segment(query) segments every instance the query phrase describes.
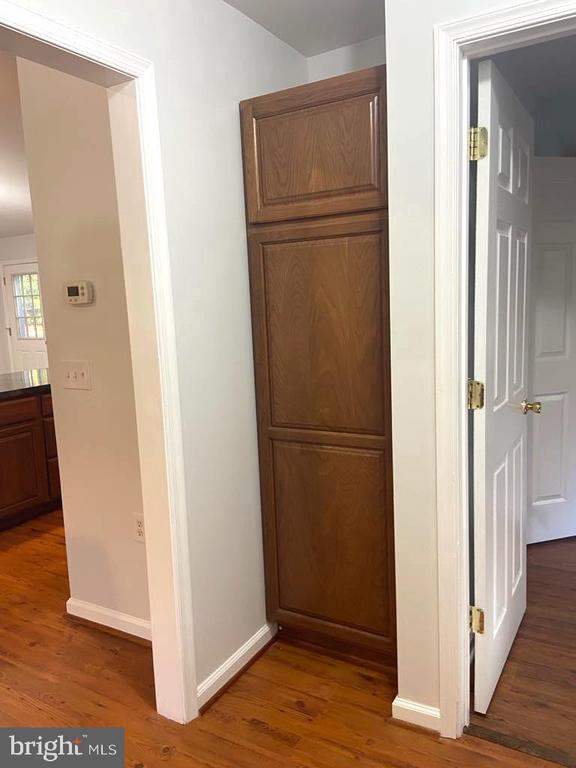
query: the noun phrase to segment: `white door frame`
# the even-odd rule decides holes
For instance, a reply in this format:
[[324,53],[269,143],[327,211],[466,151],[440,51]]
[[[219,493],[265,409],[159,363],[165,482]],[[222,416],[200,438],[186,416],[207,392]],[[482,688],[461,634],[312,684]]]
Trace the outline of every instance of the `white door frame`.
[[468,624],[469,589],[468,502],[468,419],[466,405],[468,326],[468,172],[467,139],[469,123],[469,60],[489,56],[506,50],[576,33],[576,0],[537,0],[451,23],[435,27],[435,208],[436,418],[439,639],[440,724],[442,736],[459,737],[469,719],[469,677],[470,655]]
[[[198,714],[192,618],[192,605],[180,409],[175,332],[154,69],[152,62],[8,2],[0,0],[0,44],[12,52],[107,86],[133,80],[135,86],[146,214],[148,253],[142,253],[139,271],[150,275],[150,293],[144,291],[140,302],[128,301],[130,334],[137,337],[136,354],[133,347],[133,370],[144,510],[156,701],[158,713],[184,724]],[[141,274],[135,273],[134,262],[124,265],[128,293],[138,289],[130,286],[132,269],[135,287],[143,285]],[[139,308],[130,315],[132,306],[137,303]]]

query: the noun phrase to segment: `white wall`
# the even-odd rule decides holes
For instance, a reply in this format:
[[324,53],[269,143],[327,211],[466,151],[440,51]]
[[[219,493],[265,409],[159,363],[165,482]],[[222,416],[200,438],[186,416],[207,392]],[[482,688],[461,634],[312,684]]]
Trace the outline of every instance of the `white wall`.
[[[2,263],[9,262],[19,262],[32,261],[36,259],[36,255],[35,244],[33,235],[22,235],[13,237],[4,237],[0,238],[0,279],[2,275]],[[10,372],[11,368],[9,350],[9,337],[5,330],[7,324],[5,307],[4,306],[4,292],[0,285],[0,374]]]
[[573,91],[549,94],[548,96],[541,96],[536,99],[534,111],[535,125],[535,155],[553,157],[576,157],[576,138],[575,134],[576,120],[576,105],[573,95]]
[[[147,621],[149,615],[145,547],[135,539],[135,518],[142,516],[141,486],[128,327],[107,94],[104,88],[19,58],[18,71],[40,277],[42,288],[62,488],[71,598]],[[63,284],[80,278],[94,282],[96,302],[88,307],[73,307],[63,301]],[[90,391],[64,389],[65,360],[89,360],[93,387]]]
[[11,237],[30,234],[33,230],[30,197],[24,148],[15,56],[0,50],[0,167],[1,171],[0,182],[0,237]]
[[[391,300],[391,332],[396,560],[397,566],[399,695],[405,699],[438,708],[438,619],[435,457],[434,282],[434,121],[433,34],[435,25],[479,14],[478,4],[472,0],[440,0],[424,3],[419,0],[386,0],[389,178]],[[500,0],[484,0],[480,11],[484,13],[515,4]]]
[[238,105],[239,100],[307,81],[306,58],[220,0],[172,0],[169,13],[161,0],[105,0],[90,4],[67,0],[19,0],[17,4],[155,61],[177,329],[187,489],[195,596],[194,603],[198,681],[202,681],[264,625],[265,617],[254,389]]
[[32,234],[13,237],[4,237],[0,238],[0,262],[4,262],[8,261],[19,262],[32,261],[36,260],[36,251],[34,235]]
[[346,46],[313,56],[308,57],[307,61],[309,82],[315,81],[386,63],[385,62],[385,37],[381,35],[357,44]]

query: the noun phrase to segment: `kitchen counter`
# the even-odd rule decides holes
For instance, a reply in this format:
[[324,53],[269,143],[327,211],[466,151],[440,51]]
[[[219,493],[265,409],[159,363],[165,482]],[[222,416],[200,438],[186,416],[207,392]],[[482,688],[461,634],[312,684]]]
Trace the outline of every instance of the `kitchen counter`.
[[33,395],[50,394],[50,389],[48,369],[33,369],[31,370],[21,371],[12,373],[0,374],[0,401],[24,396]]

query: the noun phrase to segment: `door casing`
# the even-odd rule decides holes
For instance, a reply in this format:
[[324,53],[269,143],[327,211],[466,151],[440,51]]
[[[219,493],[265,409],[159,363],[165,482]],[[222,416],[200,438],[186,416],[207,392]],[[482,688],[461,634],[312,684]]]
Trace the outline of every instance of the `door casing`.
[[470,60],[576,33],[576,0],[542,0],[483,14],[455,22],[436,26],[434,31],[435,93],[435,280],[436,457],[438,560],[440,726],[442,736],[458,738],[469,721],[470,698],[469,589],[468,498],[468,421],[466,395],[468,343],[468,278],[469,173],[468,146],[470,79]]
[[[123,260],[126,288],[143,499],[156,702],[157,711],[168,718],[184,724],[198,715],[193,624],[190,558],[189,554],[175,330],[154,66],[151,61],[4,0],[0,0],[0,46],[14,54],[104,86],[117,97],[124,95],[135,111],[140,144],[140,158],[131,180],[117,181]],[[146,232],[135,232],[133,220],[122,208],[122,200],[132,200],[136,194],[142,201]],[[132,157],[133,137],[111,123],[113,137]],[[133,183],[142,174],[143,190],[135,191]]]

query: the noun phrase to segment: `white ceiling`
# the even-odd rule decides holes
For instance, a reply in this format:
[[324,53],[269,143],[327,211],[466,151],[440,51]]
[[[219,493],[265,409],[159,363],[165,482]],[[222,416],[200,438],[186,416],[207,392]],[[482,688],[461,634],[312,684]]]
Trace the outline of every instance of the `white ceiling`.
[[310,56],[366,40],[384,34],[384,0],[227,0],[225,1],[267,29],[282,40],[305,55]]
[[8,237],[29,234],[33,231],[32,213],[21,116],[16,64],[15,58],[0,51],[0,237]]

